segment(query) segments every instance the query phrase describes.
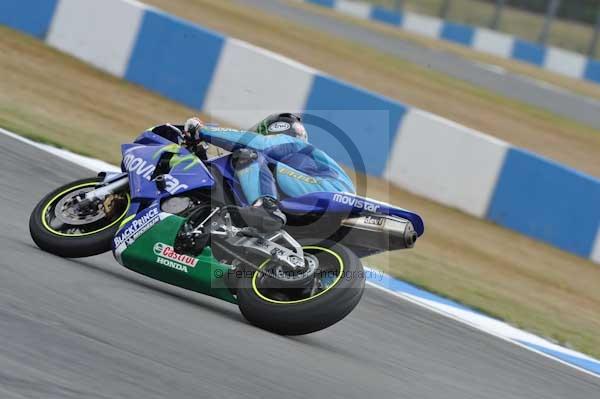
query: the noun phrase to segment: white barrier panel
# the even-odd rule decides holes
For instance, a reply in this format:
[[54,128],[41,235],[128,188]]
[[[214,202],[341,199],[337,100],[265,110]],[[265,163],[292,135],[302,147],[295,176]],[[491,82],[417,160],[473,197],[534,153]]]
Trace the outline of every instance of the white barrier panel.
[[548,51],[544,67],[554,72],[578,79],[582,78],[587,64],[587,58],[582,55],[554,47],[548,47]]
[[48,44],[77,57],[95,66],[119,77],[124,76],[142,20],[145,6],[138,2],[127,0],[60,0],[47,37]]
[[347,0],[338,0],[335,5],[335,9],[342,13],[356,17],[362,19],[367,19],[370,17],[371,9],[371,5],[367,3],[353,1]]
[[514,42],[514,38],[508,35],[487,29],[481,28],[476,29],[476,30],[473,42],[473,47],[478,50],[504,58],[510,58]]
[[270,113],[286,111],[295,112],[303,110],[309,94],[316,70],[277,54],[235,39],[228,39],[221,54],[204,106],[204,110],[208,112],[215,117],[243,127],[248,127],[256,123],[262,115],[257,115],[257,111],[264,113]]
[[600,224],[599,224],[594,246],[593,249],[591,256],[591,260],[595,263],[600,264]]
[[424,35],[429,37],[436,38],[440,35],[443,23],[443,21],[437,18],[407,12],[404,14],[404,18],[401,27],[411,32]]
[[388,180],[416,194],[424,196],[441,203],[454,207],[481,218],[485,217],[491,198],[509,146],[506,143],[427,112],[411,109],[405,116],[392,149],[384,177]]

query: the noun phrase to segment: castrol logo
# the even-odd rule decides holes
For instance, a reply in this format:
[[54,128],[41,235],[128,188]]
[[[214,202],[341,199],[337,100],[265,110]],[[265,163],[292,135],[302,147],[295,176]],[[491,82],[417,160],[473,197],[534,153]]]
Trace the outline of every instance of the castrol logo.
[[198,260],[194,257],[188,255],[180,254],[175,252],[174,248],[164,243],[158,242],[153,247],[154,254],[160,257],[191,267],[195,267]]

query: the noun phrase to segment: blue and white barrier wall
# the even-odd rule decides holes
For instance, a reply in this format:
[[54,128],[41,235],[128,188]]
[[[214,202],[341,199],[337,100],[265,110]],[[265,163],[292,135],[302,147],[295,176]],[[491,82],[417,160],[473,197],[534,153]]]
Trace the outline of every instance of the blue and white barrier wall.
[[[543,241],[562,249],[600,263],[600,180],[440,117],[356,87],[277,54],[205,29],[132,0],[2,0],[0,4],[0,23],[42,39],[48,44],[114,75],[146,87],[167,97],[236,125],[249,126],[264,113],[278,111],[308,111],[340,127],[347,140],[344,146],[316,128],[311,130],[311,138],[315,145],[326,149],[334,158],[350,164],[357,160],[345,150],[352,146],[365,164],[364,172],[380,176],[412,192]],[[352,3],[353,13],[362,15],[365,7]]]
[[483,28],[449,22],[438,18],[407,12],[401,12],[364,2],[351,0],[295,0],[301,2],[306,2],[333,9],[347,15],[361,19],[367,19],[397,27],[413,33],[470,47],[476,50],[504,58],[513,59],[531,64],[553,72],[573,78],[585,80],[600,84],[600,60],[586,57],[578,53],[550,46],[542,46],[538,44],[526,41],[514,36]]

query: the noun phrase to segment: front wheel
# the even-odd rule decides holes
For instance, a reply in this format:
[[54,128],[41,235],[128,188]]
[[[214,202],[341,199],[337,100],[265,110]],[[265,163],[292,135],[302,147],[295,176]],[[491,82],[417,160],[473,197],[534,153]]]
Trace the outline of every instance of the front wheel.
[[90,191],[94,190],[103,179],[97,178],[88,178],[69,183],[55,190],[43,198],[35,207],[30,217],[29,226],[32,239],[43,250],[60,256],[73,258],[91,256],[110,251],[112,239],[128,211],[130,204],[130,198],[128,193],[110,195],[101,201],[82,208],[77,206],[77,200]]
[[346,247],[330,241],[325,241],[315,245],[303,245],[303,249],[309,258],[317,259],[319,265],[314,273],[313,283],[304,288],[284,288],[279,284],[274,284],[269,260],[258,267],[261,272],[255,270],[245,275],[237,292],[240,310],[247,320],[258,327],[283,335],[300,335],[315,332],[331,326],[344,318],[356,307],[364,291],[365,278],[362,265],[358,257]]

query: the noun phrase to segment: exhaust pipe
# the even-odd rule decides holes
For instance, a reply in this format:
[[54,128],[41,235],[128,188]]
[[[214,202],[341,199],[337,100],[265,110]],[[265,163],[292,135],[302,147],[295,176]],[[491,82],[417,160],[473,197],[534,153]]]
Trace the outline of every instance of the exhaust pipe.
[[349,228],[349,232],[344,238],[344,242],[358,246],[376,248],[384,250],[389,250],[411,248],[415,246],[418,236],[411,222],[405,219],[389,216],[369,216],[371,215],[348,218],[343,220],[341,224],[345,227]]

